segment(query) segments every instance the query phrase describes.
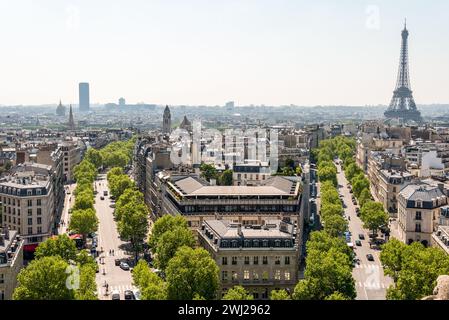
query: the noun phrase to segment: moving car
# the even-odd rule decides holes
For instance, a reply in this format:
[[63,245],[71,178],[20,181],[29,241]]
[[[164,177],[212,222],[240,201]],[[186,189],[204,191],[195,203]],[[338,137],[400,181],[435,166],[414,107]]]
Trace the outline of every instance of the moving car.
[[101,196],[100,199],[103,200],[105,199],[104,196]]
[[358,236],[360,240],[365,240],[365,235],[363,234],[359,234]]
[[362,244],[360,240],[356,240],[355,242],[356,246],[362,246]]
[[121,269],[126,271],[130,270],[130,268],[128,264],[129,263],[124,262],[120,262],[120,267]]
[[115,259],[115,266],[120,266],[121,260],[119,259]]
[[374,261],[374,256],[371,254],[367,254],[366,256],[368,261]]
[[108,191],[105,190],[103,193],[104,196],[108,196]]

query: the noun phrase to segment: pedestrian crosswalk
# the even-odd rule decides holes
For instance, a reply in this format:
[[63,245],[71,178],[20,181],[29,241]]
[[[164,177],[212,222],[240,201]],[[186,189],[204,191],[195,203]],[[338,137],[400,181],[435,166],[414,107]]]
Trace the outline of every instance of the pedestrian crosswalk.
[[387,289],[388,287],[388,285],[383,284],[385,283],[377,282],[362,282],[358,281],[360,282],[356,282],[356,286],[362,288],[374,290]]
[[379,265],[369,264],[356,264],[354,268],[359,269],[379,269],[380,267]]
[[118,285],[116,286],[109,286],[108,291],[111,292],[116,291],[121,294],[122,293],[123,293],[127,290],[136,290],[136,288],[134,286],[130,285]]

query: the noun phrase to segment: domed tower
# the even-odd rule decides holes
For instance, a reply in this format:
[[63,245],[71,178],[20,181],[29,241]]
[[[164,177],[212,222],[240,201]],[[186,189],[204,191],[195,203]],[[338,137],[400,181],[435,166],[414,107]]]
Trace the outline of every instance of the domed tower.
[[59,105],[57,107],[56,112],[57,116],[61,116],[62,117],[66,115],[66,108],[63,104],[62,106],[62,103],[60,99]]
[[168,105],[165,108],[163,116],[163,121],[162,132],[165,134],[170,134],[171,130],[171,113],[169,108]]

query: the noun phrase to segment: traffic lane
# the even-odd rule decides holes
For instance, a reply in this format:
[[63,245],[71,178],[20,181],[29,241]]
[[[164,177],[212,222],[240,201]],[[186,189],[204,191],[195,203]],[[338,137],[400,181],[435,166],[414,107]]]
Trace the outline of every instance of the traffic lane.
[[[343,199],[346,205],[345,212],[345,216],[350,217],[349,224],[349,229],[352,234],[352,241],[359,239],[361,243],[363,245],[354,247],[356,255],[360,260],[360,265],[356,265],[353,271],[353,275],[355,280],[358,293],[358,297],[363,297],[366,299],[385,299],[386,289],[392,282],[392,280],[384,275],[380,260],[380,251],[371,248],[369,244],[369,232],[363,228],[363,223],[360,218],[356,216],[356,208],[357,206],[352,203],[352,195],[349,188],[347,186],[348,182],[340,166],[337,176],[337,180],[341,186],[339,189],[339,193],[343,195]],[[368,261],[367,254],[372,254],[374,258],[374,261]],[[364,240],[360,240],[359,235],[363,235]]]
[[[125,260],[130,256],[119,247],[126,242],[120,240],[113,214],[114,209],[109,206],[113,203],[109,197],[110,193],[105,179],[105,175],[100,175],[99,179],[96,183],[97,192],[95,206],[99,220],[99,248],[103,247],[104,251],[101,255],[102,264],[100,264],[100,271],[97,275],[97,281],[98,291],[100,299],[111,299],[111,291],[115,288],[122,288],[118,289],[122,299],[123,297],[123,288],[130,288],[132,284],[132,277],[130,271],[123,270],[114,264],[116,259],[121,259]],[[106,289],[104,285],[106,282],[109,286],[109,295],[105,296]],[[104,196],[103,191],[108,191],[108,196]],[[111,248],[114,250],[114,254],[110,253]],[[105,200],[100,200],[102,196]]]

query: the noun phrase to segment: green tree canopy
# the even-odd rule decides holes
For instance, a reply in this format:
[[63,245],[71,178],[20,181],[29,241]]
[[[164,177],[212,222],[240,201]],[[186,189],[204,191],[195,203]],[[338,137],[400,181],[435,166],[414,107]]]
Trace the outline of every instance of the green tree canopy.
[[58,256],[67,262],[71,261],[69,260],[75,261],[77,256],[77,250],[75,242],[71,239],[65,234],[63,234],[46,240],[38,245],[35,252],[35,258],[38,259],[45,257],[54,256]]
[[351,180],[352,188],[353,191],[355,196],[358,198],[360,197],[361,192],[365,189],[369,189],[370,186],[369,181],[362,173],[356,176]]
[[135,183],[134,181],[130,179],[128,175],[122,174],[124,175],[120,175],[111,177],[110,181],[108,181],[111,194],[116,199],[118,199],[127,189],[131,189],[135,188]]
[[438,248],[425,248],[422,244],[415,242],[410,245],[403,245],[396,241],[391,240],[383,246],[381,254],[381,261],[385,269],[385,273],[391,275],[395,281],[395,285],[390,287],[387,291],[387,299],[392,300],[416,300],[432,294],[438,276],[449,274],[449,256],[444,252]]
[[95,168],[98,168],[102,166],[103,162],[103,158],[101,152],[91,147],[89,147],[85,155],[85,159],[94,165]]
[[96,280],[96,274],[95,265],[91,264],[84,264],[86,265],[79,266],[80,270],[79,281],[79,288],[75,292],[75,296],[76,300],[99,300],[96,293],[97,289]]
[[228,169],[229,170],[225,170],[219,177],[219,185],[228,186],[232,186],[233,182],[233,171]]
[[162,270],[165,271],[169,261],[175,254],[178,249],[183,246],[187,246],[193,248],[195,244],[195,239],[192,231],[187,228],[179,226],[171,230],[167,231],[161,236],[157,245],[156,252],[156,258],[155,262],[157,267]]
[[91,195],[85,192],[81,192],[83,193],[77,193],[76,197],[75,198],[75,204],[74,202],[73,210],[85,210],[92,209],[93,211],[94,206],[94,202],[93,195]]
[[347,220],[340,215],[330,215],[332,216],[328,216],[325,220],[325,223],[324,230],[330,235],[334,237],[342,236],[344,232],[348,230],[348,224]]
[[209,181],[212,179],[217,179],[218,177],[218,173],[216,169],[213,165],[204,163],[203,162],[200,166],[201,176],[205,178],[208,182]]
[[119,176],[124,174],[123,168],[119,167],[114,167],[110,169],[107,174],[107,179],[108,183],[114,176]]
[[169,262],[166,271],[166,278],[168,285],[168,298],[175,300],[192,300],[196,293],[207,300],[215,299],[217,295],[217,291],[220,285],[219,276],[219,269],[214,260],[212,259],[207,251],[201,248],[193,249],[189,247],[182,247],[177,250],[175,255]]
[[177,227],[188,228],[187,220],[182,216],[178,215],[173,216],[168,214],[157,219],[153,226],[149,240],[149,246],[154,250],[156,250],[157,243],[159,242],[159,238],[166,232],[172,230]]
[[270,294],[270,300],[291,300],[291,296],[285,290],[281,289],[282,290],[272,290]]
[[73,211],[71,217],[69,225],[69,229],[75,232],[83,235],[84,242],[86,239],[88,234],[98,231],[98,219],[94,210],[92,209],[80,210],[78,209]]
[[372,231],[373,234],[376,234],[378,229],[382,226],[388,224],[389,216],[384,210],[383,205],[378,202],[368,201],[361,209],[361,219],[364,223],[364,227]]
[[335,292],[330,295],[326,297],[325,296],[325,300],[349,300],[345,295],[339,292]]
[[121,218],[123,215],[126,205],[131,204],[144,204],[144,200],[142,192],[139,191],[135,189],[126,189],[116,202],[116,205],[114,213],[117,220],[117,221],[121,220]]
[[358,199],[360,206],[363,207],[367,202],[372,201],[372,197],[369,189],[367,188],[366,188],[362,190]]
[[75,298],[75,294],[74,290],[69,289],[66,283],[68,276],[66,272],[68,267],[68,263],[58,256],[51,256],[34,260],[25,268],[21,270],[18,276],[18,285],[14,292],[13,297],[14,300],[71,300]]
[[254,300],[254,299],[253,295],[249,294],[242,286],[234,286],[233,288],[229,289],[225,295],[223,296],[222,300]]
[[117,228],[121,238],[125,239],[130,241],[136,256],[136,260],[139,253],[142,249],[143,242],[146,238],[148,233],[148,210],[145,204],[141,203],[127,203],[123,208],[123,213],[120,220],[119,219]]
[[134,285],[140,289],[141,293],[141,300],[167,300],[167,285],[161,278],[151,271],[147,264],[144,260],[140,260],[132,272],[133,281]]

